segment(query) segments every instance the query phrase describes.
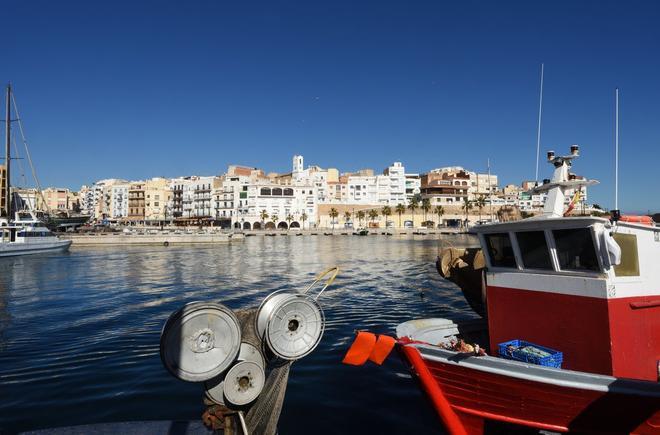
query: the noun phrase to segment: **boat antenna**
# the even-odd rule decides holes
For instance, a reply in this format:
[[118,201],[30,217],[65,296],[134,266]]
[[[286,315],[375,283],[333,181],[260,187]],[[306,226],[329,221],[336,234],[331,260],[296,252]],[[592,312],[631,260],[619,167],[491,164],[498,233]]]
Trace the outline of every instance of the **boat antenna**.
[[492,183],[491,178],[490,163],[490,159],[488,158],[487,160],[488,178],[489,195],[490,213],[490,221],[492,224],[494,220],[493,218],[493,214],[492,193]]
[[544,65],[545,64],[541,63],[540,87],[538,117],[537,132],[536,164],[535,181],[538,186],[539,174],[539,161],[540,147],[541,131],[542,111],[543,93],[544,71]]
[[1,193],[5,196],[5,215],[9,220],[11,217],[11,201],[10,178],[10,161],[11,157],[10,152],[11,130],[10,132],[11,124],[11,84],[7,84],[6,91],[6,115],[5,124],[6,128],[5,147],[5,192]]
[[614,210],[612,210],[612,218],[614,221],[618,221],[620,216],[620,211],[618,205],[618,177],[619,155],[619,89],[618,86],[615,90],[615,183],[615,187]]

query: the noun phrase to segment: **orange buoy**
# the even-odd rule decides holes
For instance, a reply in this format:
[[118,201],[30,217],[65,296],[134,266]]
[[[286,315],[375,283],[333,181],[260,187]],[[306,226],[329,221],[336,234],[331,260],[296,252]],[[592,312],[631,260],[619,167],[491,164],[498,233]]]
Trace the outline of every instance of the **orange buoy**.
[[376,343],[368,359],[376,364],[381,365],[383,362],[391,352],[395,345],[396,341],[394,338],[386,335],[379,335]]
[[376,344],[376,335],[369,332],[359,331],[353,343],[346,354],[342,362],[346,364],[359,366],[364,364],[369,358]]

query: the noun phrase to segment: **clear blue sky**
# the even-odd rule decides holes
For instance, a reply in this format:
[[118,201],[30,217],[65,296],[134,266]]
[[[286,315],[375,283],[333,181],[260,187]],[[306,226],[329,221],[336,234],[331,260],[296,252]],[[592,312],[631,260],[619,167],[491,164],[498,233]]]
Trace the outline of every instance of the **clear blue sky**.
[[[631,211],[660,210],[659,177],[660,165],[660,2],[649,1],[389,2],[329,2],[111,1],[21,1],[2,3],[0,81],[12,82],[42,184],[75,188],[103,177],[135,178],[222,173],[230,163],[262,167],[267,171],[288,171],[293,153],[302,153],[308,163],[345,171],[368,167],[380,170],[392,161],[403,161],[409,172],[423,172],[438,166],[461,165],[474,170],[485,170],[488,156],[502,184],[534,178],[536,127],[540,61],[546,65],[542,150],[566,151],[572,142],[580,144],[585,156],[576,162],[576,172],[601,180],[602,184],[591,189],[591,199],[607,207],[613,206],[613,88],[621,87],[621,208]],[[542,162],[541,175],[549,177],[550,166]]]

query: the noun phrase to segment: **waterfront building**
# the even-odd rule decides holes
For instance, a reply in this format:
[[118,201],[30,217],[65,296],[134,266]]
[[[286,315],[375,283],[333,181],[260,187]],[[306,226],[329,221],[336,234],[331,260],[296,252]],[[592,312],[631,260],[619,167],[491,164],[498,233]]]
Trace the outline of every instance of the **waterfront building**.
[[121,183],[112,185],[111,193],[112,197],[111,210],[110,215],[112,219],[124,219],[128,217],[129,211],[128,203],[129,201],[129,183]]
[[39,209],[53,213],[64,213],[68,214],[80,211],[80,206],[77,193],[73,192],[66,188],[60,188],[48,187],[42,191],[39,203]]
[[146,223],[158,224],[173,219],[171,210],[172,202],[172,191],[170,187],[171,180],[159,177],[145,181],[145,214],[144,218]]
[[[304,222],[304,227],[308,228],[317,224],[317,207],[318,207],[316,186],[309,184],[278,184],[267,181],[256,180],[247,186],[247,200],[240,208],[243,212],[234,216],[233,226],[248,229],[275,228],[285,229],[290,228],[302,228]],[[262,220],[262,212],[266,213],[268,217]]]
[[94,192],[92,187],[85,185],[83,185],[79,191],[78,194],[80,202],[80,210],[82,214],[85,214],[93,217],[94,209]]
[[471,183],[470,178],[470,174],[461,167],[447,167],[433,170],[421,176],[421,195],[422,199],[429,199],[432,206],[441,205],[439,206],[455,205],[459,206],[469,198],[469,191]]
[[406,205],[415,197],[419,196],[421,193],[421,178],[419,174],[415,173],[411,173],[409,174],[405,174],[405,187]]
[[128,221],[135,224],[139,224],[144,223],[145,217],[145,181],[135,181],[130,183],[128,193]]

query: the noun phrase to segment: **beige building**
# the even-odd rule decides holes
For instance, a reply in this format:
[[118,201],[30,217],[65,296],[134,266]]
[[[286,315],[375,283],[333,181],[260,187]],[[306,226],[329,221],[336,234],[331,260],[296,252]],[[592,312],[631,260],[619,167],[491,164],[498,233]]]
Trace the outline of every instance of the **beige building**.
[[172,204],[173,193],[170,187],[170,180],[163,178],[154,178],[144,182],[144,193],[145,197],[144,206],[144,220],[148,222],[158,222],[172,220],[173,216],[171,208]]
[[79,210],[80,206],[79,201],[79,195],[75,192],[73,192],[66,188],[56,188],[50,187],[42,190],[42,199],[40,198],[40,203],[38,208],[45,211],[67,213],[75,212]]
[[132,182],[129,187],[128,194],[128,220],[132,222],[143,222],[145,219],[145,182],[139,181],[137,182]]

